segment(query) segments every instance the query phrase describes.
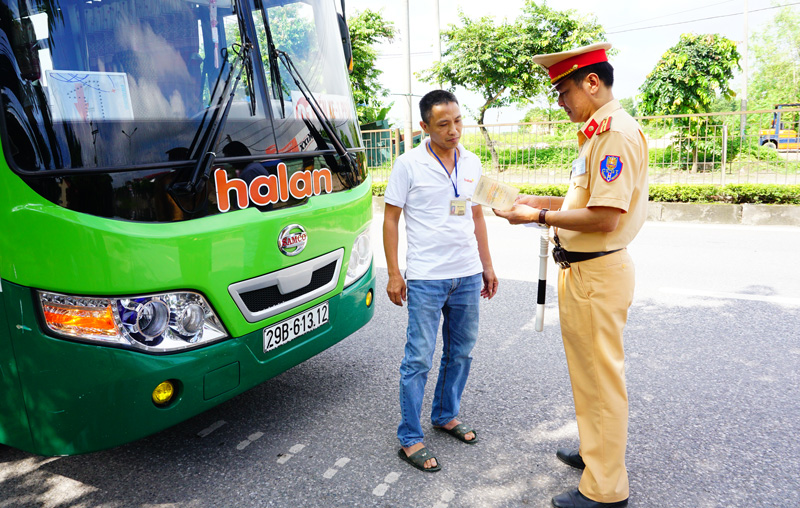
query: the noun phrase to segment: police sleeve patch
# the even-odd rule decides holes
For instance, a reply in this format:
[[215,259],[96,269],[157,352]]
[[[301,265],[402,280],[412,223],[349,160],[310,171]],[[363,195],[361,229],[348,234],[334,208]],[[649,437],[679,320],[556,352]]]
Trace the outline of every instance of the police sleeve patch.
[[610,183],[617,179],[621,174],[623,166],[623,162],[619,156],[607,155],[602,160],[600,166],[600,171],[602,179],[606,182]]

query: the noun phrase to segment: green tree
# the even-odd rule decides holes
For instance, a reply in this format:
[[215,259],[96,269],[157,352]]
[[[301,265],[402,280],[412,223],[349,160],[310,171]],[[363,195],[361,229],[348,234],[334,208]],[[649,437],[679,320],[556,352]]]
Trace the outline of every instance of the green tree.
[[642,93],[640,107],[641,112],[647,115],[663,115],[701,113],[708,112],[718,94],[729,99],[735,95],[729,84],[734,70],[738,68],[739,53],[736,49],[736,43],[718,34],[683,34],[678,44],[669,49],[662,57],[648,76],[640,89]]
[[[678,43],[665,53],[640,88],[639,112],[645,115],[663,115],[705,113],[710,111],[718,97],[729,99],[735,95],[729,84],[734,72],[738,67],[739,54],[735,42],[717,34],[683,34]],[[707,117],[677,118],[674,123],[688,127],[685,134],[675,140],[692,155],[692,172],[696,172],[699,152],[715,149],[705,145],[701,133],[709,126]]]
[[800,13],[789,7],[785,7],[777,13],[772,22],[765,24],[764,30],[754,35],[751,47],[752,63],[752,77],[749,83],[749,100],[748,109],[768,109],[779,103],[800,103]]
[[568,117],[562,108],[542,107],[534,107],[527,110],[521,121],[524,123],[539,122],[543,123],[546,122],[555,122],[568,120]]
[[555,122],[568,121],[568,117],[562,108],[550,106],[548,107],[534,107],[527,110],[524,116],[521,120],[522,123],[534,123],[539,125],[527,126],[525,130],[540,133],[552,134],[556,129],[557,131]]
[[492,156],[493,165],[499,168],[499,158],[488,132],[483,125],[486,113],[489,109],[515,104],[526,104],[538,97],[547,97],[553,101],[549,80],[543,70],[531,60],[537,54],[552,53],[595,42],[604,40],[604,31],[594,17],[580,17],[574,10],[560,11],[531,0],[526,0],[520,16],[512,22],[496,24],[490,16],[472,20],[459,10],[460,26],[452,25],[442,33],[444,49],[441,61],[418,75],[426,83],[447,83],[451,90],[458,86],[479,93],[484,101],[475,115]]
[[632,116],[638,116],[636,103],[633,98],[627,97],[629,98],[623,98],[619,100],[621,107]]
[[348,23],[353,53],[353,71],[350,77],[360,124],[364,124],[384,119],[392,104],[385,105],[382,100],[388,95],[388,91],[380,85],[379,77],[382,73],[375,64],[378,54],[375,45],[382,40],[393,40],[396,31],[393,23],[384,19],[381,13],[368,9],[349,18]]

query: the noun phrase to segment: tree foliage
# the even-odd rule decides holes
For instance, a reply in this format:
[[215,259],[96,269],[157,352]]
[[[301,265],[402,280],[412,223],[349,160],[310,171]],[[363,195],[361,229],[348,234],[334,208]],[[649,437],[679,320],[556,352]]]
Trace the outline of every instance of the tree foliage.
[[[730,100],[735,94],[729,85],[734,69],[738,68],[739,55],[735,42],[717,34],[683,34],[678,43],[665,53],[639,89],[642,93],[638,111],[645,115],[662,115],[704,113],[709,112],[719,97]],[[692,172],[697,172],[700,153],[712,152],[717,149],[714,141],[703,135],[709,127],[707,117],[676,118],[676,124],[688,125],[688,129],[674,139],[680,156],[692,159]]]
[[452,25],[442,34],[445,49],[441,61],[419,74],[422,80],[429,83],[448,83],[451,89],[459,86],[481,94],[485,102],[478,110],[476,118],[482,124],[487,109],[505,106],[515,103],[529,103],[534,99],[548,93],[550,86],[546,73],[531,60],[534,55],[558,52],[594,42],[604,40],[604,31],[594,17],[580,17],[575,10],[560,11],[531,0],[527,0],[523,7],[521,16],[512,22],[496,23],[490,16],[472,20],[459,10],[460,26]]
[[638,116],[637,106],[634,99],[630,97],[619,99],[620,104],[624,110],[632,116]]
[[754,35],[751,54],[753,71],[748,92],[748,109],[768,109],[779,103],[800,103],[800,13],[789,7],[785,7],[777,13],[772,22],[765,24],[764,30]]
[[381,13],[367,9],[349,18],[348,23],[353,53],[353,71],[350,77],[359,118],[359,122],[363,124],[383,119],[391,106],[383,103],[382,99],[388,95],[388,91],[380,85],[379,77],[382,73],[375,64],[378,54],[375,45],[382,40],[392,40],[395,35],[396,30],[393,23],[384,19]]
[[529,123],[534,122],[539,123],[565,121],[569,119],[567,115],[561,108],[534,107],[527,110],[521,121],[523,123]]
[[[532,57],[541,54],[553,53],[604,40],[604,30],[593,16],[581,17],[573,10],[560,11],[532,0],[526,0],[521,14],[516,20],[497,23],[490,16],[472,20],[459,10],[459,25],[452,25],[442,33],[444,50],[441,61],[419,74],[420,79],[428,83],[444,83],[452,90],[459,86],[480,94],[484,101],[475,115],[479,124],[483,125],[486,113],[489,109],[515,104],[526,104],[538,97],[547,96],[550,92],[550,82],[543,70],[533,62]],[[481,128],[496,162],[494,147],[486,129]]]
[[734,69],[738,68],[739,53],[736,48],[736,43],[718,34],[683,34],[678,43],[665,53],[640,88],[641,94],[640,112],[646,115],[660,115],[702,113],[709,111],[718,94],[729,99],[735,95],[729,85]]

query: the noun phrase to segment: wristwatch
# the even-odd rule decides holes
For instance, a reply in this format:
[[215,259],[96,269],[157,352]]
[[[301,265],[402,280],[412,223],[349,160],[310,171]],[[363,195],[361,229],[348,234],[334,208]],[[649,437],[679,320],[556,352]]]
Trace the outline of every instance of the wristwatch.
[[545,220],[546,214],[549,210],[550,209],[541,209],[537,222],[540,224],[547,225]]

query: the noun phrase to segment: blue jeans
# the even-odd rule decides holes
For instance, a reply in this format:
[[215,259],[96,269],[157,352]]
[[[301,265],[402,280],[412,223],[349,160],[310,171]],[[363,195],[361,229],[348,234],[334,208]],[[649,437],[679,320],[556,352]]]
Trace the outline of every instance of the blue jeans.
[[472,359],[471,352],[476,342],[478,333],[480,289],[482,284],[482,274],[467,277],[441,280],[408,280],[407,285],[407,299],[409,316],[405,354],[400,369],[400,390],[401,422],[398,428],[398,438],[404,448],[423,441],[423,433],[420,420],[425,386],[432,365],[440,316],[443,316],[442,332],[443,338],[442,358],[432,406],[431,420],[434,426],[443,426],[456,417],[459,412],[461,398],[468,376]]

